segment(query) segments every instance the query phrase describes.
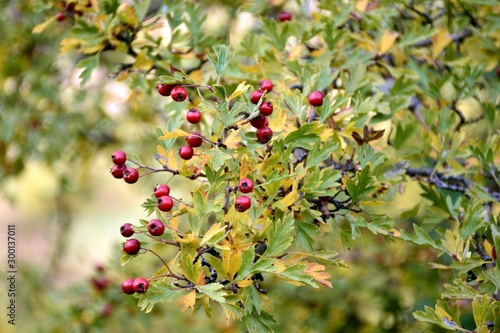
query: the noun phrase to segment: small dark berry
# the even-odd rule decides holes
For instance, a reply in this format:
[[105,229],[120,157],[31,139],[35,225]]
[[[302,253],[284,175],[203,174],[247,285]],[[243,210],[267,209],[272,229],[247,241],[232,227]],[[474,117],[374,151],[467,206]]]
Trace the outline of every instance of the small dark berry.
[[165,96],[170,96],[172,91],[176,86],[175,84],[158,84],[156,87],[156,88],[160,95]]
[[101,314],[103,317],[107,317],[111,315],[112,313],[113,308],[111,304],[110,303],[106,303],[102,306],[101,310]]
[[290,12],[286,11],[281,11],[283,12],[280,12],[278,17],[279,21],[283,22],[286,21],[290,21],[292,18],[292,16]]
[[154,194],[156,198],[159,198],[163,196],[168,196],[170,192],[170,188],[168,185],[164,184],[158,184],[154,189]]
[[194,124],[198,124],[201,119],[201,113],[198,109],[192,108],[190,109],[189,109],[186,115],[186,119],[189,123]]
[[122,292],[129,295],[134,293],[134,291],[133,284],[135,279],[133,278],[128,278],[122,282],[121,287]]
[[149,232],[152,236],[160,236],[164,233],[165,229],[165,225],[161,221],[157,219],[154,219],[149,222],[147,227]]
[[184,146],[179,149],[179,155],[182,159],[187,160],[191,159],[193,157],[194,151],[192,147],[190,146]]
[[185,88],[181,86],[175,86],[171,91],[171,96],[173,100],[177,102],[181,102],[185,100],[187,97],[187,92]]
[[56,20],[60,22],[64,21],[66,17],[65,13],[61,12],[58,12],[55,17],[56,17]]
[[253,127],[258,128],[269,125],[268,124],[268,118],[264,116],[257,116],[257,117],[250,120],[250,123]]
[[133,229],[133,225],[130,223],[124,223],[120,228],[120,232],[123,237],[128,237],[132,236],[135,232]]
[[131,239],[129,239],[124,243],[123,248],[124,252],[130,255],[134,255],[137,254],[140,250],[140,243],[137,239],[133,238]]
[[254,185],[253,181],[248,178],[244,178],[239,181],[238,186],[239,191],[243,193],[249,193],[253,191]]
[[105,277],[93,277],[91,280],[92,286],[98,291],[103,291],[108,288],[109,284],[109,280]]
[[259,90],[256,90],[251,93],[250,98],[251,103],[256,104],[259,102],[263,94],[263,92]]
[[267,116],[271,115],[273,111],[273,105],[271,102],[267,101],[265,102],[263,102],[259,108],[261,114]]
[[191,133],[187,136],[186,140],[189,146],[190,146],[194,148],[199,147],[202,145],[202,141],[201,134],[197,132],[189,132]]
[[497,248],[493,247],[492,252],[492,256],[494,260],[497,260],[497,254],[496,249]]
[[124,176],[123,172],[124,172],[127,167],[126,165],[117,165],[115,164],[110,170],[111,175],[115,178],[120,179],[122,179]]
[[264,79],[266,80],[263,80],[258,84],[259,90],[269,92],[273,90],[273,84],[270,80]]
[[257,129],[256,134],[257,139],[260,143],[264,144],[268,142],[272,139],[273,135],[273,131],[267,126],[264,126]]
[[112,162],[117,165],[121,165],[125,164],[126,160],[126,153],[121,150],[116,150],[111,156]]
[[243,212],[249,209],[251,205],[251,199],[248,197],[243,195],[238,197],[237,197],[234,204],[235,209],[239,212]]
[[136,168],[127,167],[123,172],[123,177],[125,182],[131,184],[136,183],[139,177],[139,174]]
[[140,277],[142,278],[136,278],[133,283],[133,290],[138,293],[143,293],[147,291],[149,286],[148,280],[144,278]]
[[160,211],[166,212],[170,211],[173,207],[173,201],[171,197],[169,196],[163,196],[157,199],[157,206]]
[[323,93],[319,91],[314,91],[309,94],[308,99],[309,103],[314,106],[322,106],[324,97]]
[[497,77],[499,77],[500,79],[500,66],[498,67],[497,67],[496,71]]

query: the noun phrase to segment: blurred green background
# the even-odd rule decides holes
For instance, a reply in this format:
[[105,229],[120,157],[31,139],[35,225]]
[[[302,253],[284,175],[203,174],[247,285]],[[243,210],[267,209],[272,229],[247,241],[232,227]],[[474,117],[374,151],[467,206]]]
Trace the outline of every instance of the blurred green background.
[[[120,284],[126,277],[155,272],[156,263],[146,258],[124,268],[119,265],[120,227],[125,222],[135,223],[146,216],[140,205],[162,178],[156,175],[143,179],[131,186],[109,176],[110,154],[118,148],[136,154],[146,163],[152,164],[156,145],[155,127],[163,128],[166,123],[164,100],[155,93],[142,99],[140,108],[129,99],[131,91],[125,83],[112,79],[113,67],[119,60],[110,55],[103,57],[103,67],[94,72],[90,82],[83,88],[79,86],[76,54],[59,55],[59,43],[71,26],[69,22],[52,22],[44,34],[32,35],[32,28],[56,13],[43,1],[3,1],[0,14],[0,85],[2,92],[0,103],[0,204],[2,245],[8,224],[17,225],[17,318],[15,327],[9,326],[4,313],[0,322],[0,332],[195,332],[244,332],[238,323],[226,323],[219,312],[214,311],[212,320],[203,313],[180,312],[175,303],[158,305],[149,315],[139,312],[135,298],[120,293]],[[415,321],[411,313],[438,298],[448,274],[428,268],[427,263],[437,258],[435,253],[400,241],[393,242],[367,234],[344,253],[336,233],[332,231],[322,242],[342,254],[350,269],[331,268],[333,289],[297,287],[267,278],[262,286],[270,289],[269,307],[273,308],[280,324],[276,332],[422,332],[430,327]],[[394,216],[417,205],[419,186],[413,182],[407,189],[408,195],[387,208]],[[3,277],[0,292],[2,310],[7,306],[6,285]],[[1,267],[6,272],[6,247],[2,246]],[[284,1],[275,1],[278,9]],[[294,11],[294,3],[288,5]]]

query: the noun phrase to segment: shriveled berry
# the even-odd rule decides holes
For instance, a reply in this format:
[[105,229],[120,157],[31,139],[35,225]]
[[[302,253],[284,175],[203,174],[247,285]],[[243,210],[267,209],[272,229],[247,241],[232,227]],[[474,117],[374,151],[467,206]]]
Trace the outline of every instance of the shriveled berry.
[[154,189],[154,194],[156,198],[159,198],[163,196],[168,196],[170,192],[170,188],[168,185],[164,184],[158,184]]
[[258,84],[259,90],[268,92],[272,91],[273,87],[273,83],[269,80],[265,79],[266,80],[263,80]]
[[244,195],[237,197],[234,204],[235,209],[239,212],[243,212],[249,209],[251,205],[251,199],[248,197]]
[[124,223],[120,228],[120,232],[123,237],[128,237],[132,236],[135,232],[133,229],[133,225],[130,223]]
[[256,90],[251,93],[250,98],[251,103],[256,104],[259,102],[263,94],[263,92],[259,90]]
[[148,280],[144,278],[140,277],[142,278],[136,278],[133,283],[133,290],[138,293],[143,293],[147,291],[149,286]]
[[123,178],[125,182],[131,184],[136,183],[139,177],[139,173],[136,168],[128,167],[123,171]]
[[133,278],[128,278],[122,282],[121,287],[122,292],[129,295],[134,293],[134,291],[133,284],[135,279]]
[[249,193],[253,191],[254,185],[253,181],[251,179],[247,178],[244,178],[239,181],[238,186],[239,191],[243,193]]
[[117,165],[121,165],[125,164],[126,160],[126,156],[127,157],[125,152],[121,150],[116,150],[111,156],[112,162]]
[[164,233],[165,229],[165,226],[162,221],[161,221],[157,219],[154,219],[150,221],[147,226],[149,233],[153,236],[160,236]]
[[160,95],[165,96],[170,96],[172,91],[176,86],[175,84],[158,84],[156,87],[156,88]]
[[262,115],[268,116],[272,114],[273,110],[273,104],[269,101],[265,101],[267,102],[264,102],[260,105],[259,110]]
[[124,243],[123,248],[124,252],[130,255],[134,255],[138,253],[140,249],[140,243],[137,239],[133,238],[131,239],[129,239]]
[[319,91],[314,91],[309,94],[308,99],[309,103],[313,106],[322,106],[324,97],[323,93]]
[[111,175],[115,178],[120,179],[122,179],[124,176],[123,172],[124,172],[127,167],[126,165],[118,165],[114,164],[110,170]]
[[257,129],[256,134],[257,139],[260,143],[264,144],[268,142],[272,139],[273,135],[273,131],[267,126],[264,126]]
[[187,136],[186,140],[189,146],[190,146],[194,148],[199,147],[202,145],[202,141],[201,134],[197,132],[189,132],[191,133]]
[[292,19],[292,16],[290,12],[286,11],[281,11],[278,16],[278,20],[282,22],[289,21]]
[[257,117],[250,120],[250,123],[253,127],[258,128],[269,125],[268,124],[268,118],[265,116],[257,116]]
[[193,157],[194,151],[192,147],[190,146],[184,146],[179,149],[179,155],[182,159],[187,160],[191,159]]
[[190,108],[186,114],[186,119],[189,123],[194,124],[196,124],[200,122],[201,118],[201,113],[198,109],[194,108]]
[[171,91],[171,96],[174,101],[179,102],[180,102],[184,101],[187,97],[187,93],[186,89],[182,86],[175,86]]
[[171,197],[169,196],[163,196],[157,199],[157,206],[160,211],[166,212],[170,211],[173,207],[173,201]]

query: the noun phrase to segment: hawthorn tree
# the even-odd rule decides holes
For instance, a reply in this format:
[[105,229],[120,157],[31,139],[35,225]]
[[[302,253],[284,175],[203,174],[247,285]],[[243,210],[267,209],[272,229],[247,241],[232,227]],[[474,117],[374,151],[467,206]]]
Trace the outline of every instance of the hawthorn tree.
[[[156,130],[158,144],[134,152],[119,150],[112,153],[112,176],[132,184],[156,173],[163,180],[144,201],[145,219],[121,227],[123,242],[121,263],[130,265],[150,255],[158,259],[144,275],[131,277],[122,283],[122,292],[136,296],[140,308],[149,313],[158,302],[175,302],[181,310],[203,310],[209,315],[217,308],[228,321],[241,321],[248,332],[272,331],[276,325],[272,305],[274,284],[288,283],[307,288],[332,288],[332,271],[345,268],[355,240],[383,236],[387,242],[407,242],[436,252],[428,268],[450,272],[439,300],[413,314],[417,320],[429,322],[443,330],[467,332],[492,332],[500,326],[500,273],[496,265],[496,247],[500,246],[499,221],[500,193],[499,166],[499,44],[500,6],[493,0],[430,1],[326,1],[271,4],[267,1],[206,2],[200,1],[52,1],[54,17],[34,29],[37,34],[54,24],[71,22],[71,35],[61,41],[62,50],[80,53],[81,83],[84,87],[105,57],[113,57],[114,78],[127,83],[132,91],[129,100],[139,111],[146,100],[162,95],[166,125]],[[392,213],[392,201],[410,197],[406,189],[416,182],[420,185],[413,207],[403,212]],[[185,178],[188,191],[168,185],[171,178]],[[222,16],[219,27],[208,26],[207,20],[214,12]],[[461,324],[461,312],[473,313],[473,326]],[[240,21],[247,21],[246,31],[236,31]],[[157,165],[140,161],[153,155]]]

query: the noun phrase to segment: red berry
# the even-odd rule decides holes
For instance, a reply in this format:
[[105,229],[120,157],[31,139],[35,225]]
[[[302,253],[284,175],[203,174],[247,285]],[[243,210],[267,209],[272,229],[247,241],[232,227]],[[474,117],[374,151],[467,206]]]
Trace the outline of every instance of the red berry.
[[173,201],[171,197],[169,196],[163,196],[157,199],[157,206],[160,211],[166,212],[170,211],[173,207]]
[[269,80],[265,79],[266,80],[262,80],[258,85],[259,86],[259,90],[268,92],[272,91],[273,87],[273,83]]
[[149,232],[152,236],[160,236],[164,233],[165,229],[165,225],[161,221],[157,219],[154,219],[149,222],[147,227]]
[[123,177],[125,182],[131,184],[136,183],[139,177],[139,174],[136,168],[127,167],[123,172]]
[[170,189],[168,185],[164,184],[158,184],[154,189],[154,194],[156,198],[159,198],[163,196],[168,196],[170,192]]
[[140,249],[140,243],[137,239],[133,238],[131,239],[129,239],[124,243],[123,248],[124,252],[130,255],[134,255],[138,253]]
[[123,173],[127,167],[125,166],[127,165],[117,165],[115,164],[110,170],[110,172],[114,178],[120,179],[124,177]]
[[292,16],[290,12],[286,11],[281,11],[283,12],[280,12],[278,17],[279,21],[283,22],[286,21],[290,21],[292,18]]
[[194,153],[193,148],[190,146],[182,146],[179,150],[179,155],[182,159],[187,160],[188,160],[192,158]]
[[273,110],[273,105],[271,102],[267,101],[265,102],[263,102],[259,108],[260,111],[262,115],[268,116],[272,114]]
[[263,94],[263,92],[259,90],[256,90],[251,93],[250,98],[251,103],[256,104],[259,102]]
[[257,117],[250,120],[250,123],[253,127],[258,128],[269,125],[268,124],[268,118],[264,116],[257,116]]
[[58,12],[55,17],[57,21],[61,22],[64,21],[66,17],[65,13],[61,12]]
[[138,293],[143,293],[147,291],[149,286],[148,280],[144,278],[140,277],[142,278],[136,278],[133,283],[133,290]]
[[181,86],[175,86],[171,91],[171,96],[173,100],[177,102],[181,102],[185,100],[187,97],[187,92],[185,88]]
[[234,204],[235,209],[239,212],[243,212],[249,209],[251,205],[251,199],[248,197],[243,195],[238,197],[237,197]]
[[309,103],[314,106],[322,106],[324,97],[323,93],[319,91],[314,91],[309,94],[308,99]]
[[198,110],[194,108],[190,108],[192,109],[189,109],[186,115],[186,119],[189,123],[193,124],[197,124],[201,119],[201,112]]
[[497,254],[496,249],[497,248],[493,247],[492,252],[492,256],[495,261],[497,258]]
[[107,303],[103,305],[101,309],[101,314],[103,317],[107,317],[112,314],[113,308],[111,304]]
[[126,153],[121,150],[116,150],[111,156],[112,162],[117,165],[121,165],[125,164],[126,160]]
[[123,237],[129,237],[133,235],[135,231],[133,229],[133,225],[130,223],[124,223],[120,228],[120,232]]
[[273,135],[273,133],[271,129],[267,126],[263,126],[263,127],[258,128],[256,132],[257,139],[260,143],[264,144],[268,142],[272,139]]
[[202,141],[201,134],[197,132],[189,132],[191,133],[187,136],[186,140],[189,146],[194,147],[192,148],[199,147],[202,145]]
[[499,77],[500,79],[500,66],[498,67],[497,67],[496,71],[497,77]]
[[158,84],[156,87],[156,88],[160,95],[165,96],[170,96],[172,91],[176,86],[175,84]]
[[129,295],[134,293],[133,284],[135,279],[133,278],[128,278],[122,282],[121,287],[122,292]]
[[108,288],[109,284],[109,282],[108,278],[104,277],[93,277],[91,280],[92,286],[98,291],[103,291]]
[[253,191],[254,185],[253,181],[248,178],[244,178],[239,181],[238,186],[239,191],[243,193],[249,193]]

